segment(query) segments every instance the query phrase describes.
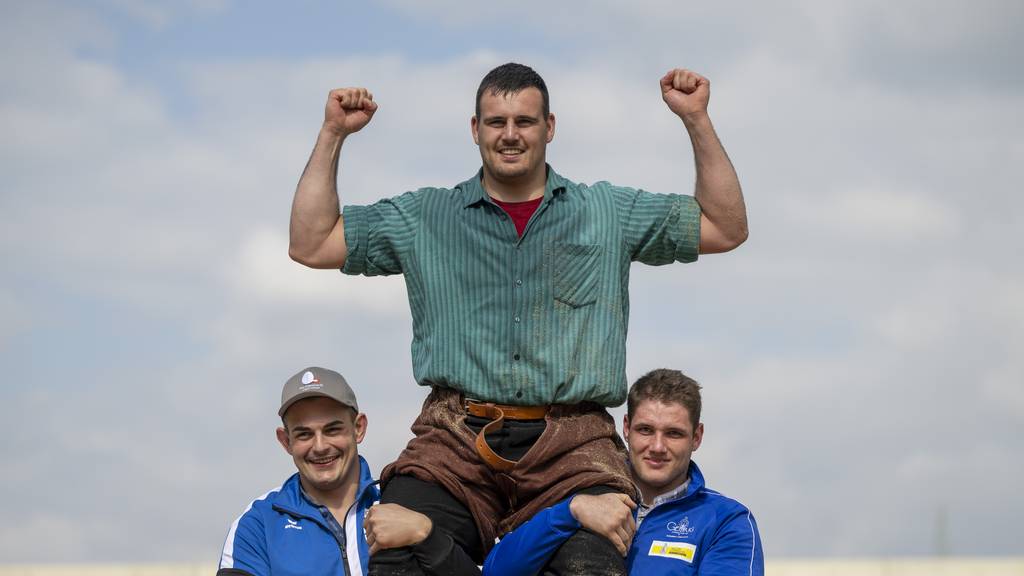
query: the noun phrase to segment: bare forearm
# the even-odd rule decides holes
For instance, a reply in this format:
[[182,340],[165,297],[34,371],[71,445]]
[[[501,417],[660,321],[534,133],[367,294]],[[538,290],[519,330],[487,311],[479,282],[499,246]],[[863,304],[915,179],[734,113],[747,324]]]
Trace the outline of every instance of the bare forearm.
[[[705,113],[682,118],[690,136],[693,149],[696,175],[695,197],[701,208],[702,214],[718,231],[724,244],[719,248],[731,249],[745,241],[748,234],[746,209],[740,184],[735,170],[715,131],[709,116]],[[711,251],[725,251],[716,249]]]
[[344,266],[347,256],[347,247],[344,236],[344,223],[337,191],[337,173],[341,147],[347,136],[361,130],[370,120],[377,109],[370,92],[364,88],[338,88],[330,92],[326,103],[324,121],[312,153],[297,187],[291,211],[289,256],[296,261],[313,268],[339,268]]
[[[323,249],[336,226],[340,225],[340,203],[337,188],[337,175],[340,153],[345,136],[322,127],[312,153],[297,186],[291,211],[289,255],[295,260],[312,267],[334,267],[335,262],[325,262]],[[343,264],[345,255],[341,254],[340,259]],[[340,255],[334,254],[334,260]]]
[[730,251],[748,238],[746,211],[737,175],[714,129],[707,111],[710,97],[710,80],[687,69],[675,68],[660,78],[661,95],[671,111],[682,120],[690,136],[695,157],[696,175],[695,197],[701,209],[700,228],[700,254]]

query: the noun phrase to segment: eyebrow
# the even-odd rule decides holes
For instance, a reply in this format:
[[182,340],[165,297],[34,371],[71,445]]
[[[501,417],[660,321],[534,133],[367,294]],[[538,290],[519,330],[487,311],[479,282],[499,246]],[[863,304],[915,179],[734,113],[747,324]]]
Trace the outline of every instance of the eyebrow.
[[[520,114],[512,117],[513,120],[518,121],[523,120],[540,121],[540,118],[536,116],[525,114]],[[505,121],[510,117],[498,114],[494,115],[488,116],[483,119],[484,122],[489,122],[497,120]]]
[[[654,424],[643,421],[636,421],[630,423],[630,428],[640,428],[642,427],[654,429],[659,429]],[[676,432],[688,435],[691,434],[686,429],[678,427],[671,426],[669,427],[663,428],[660,430],[666,433]]]
[[[322,427],[324,429],[339,425],[343,427],[347,424],[342,420],[338,419],[329,422]],[[291,428],[292,432],[303,431],[311,431],[313,428],[306,426],[296,426]]]

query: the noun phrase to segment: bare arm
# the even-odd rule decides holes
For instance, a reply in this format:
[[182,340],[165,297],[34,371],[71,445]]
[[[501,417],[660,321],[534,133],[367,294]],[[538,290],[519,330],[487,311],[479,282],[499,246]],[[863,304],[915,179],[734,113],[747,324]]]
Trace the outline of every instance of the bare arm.
[[337,174],[341,148],[347,136],[362,129],[371,119],[377,108],[371,94],[365,88],[343,88],[330,91],[325,109],[325,118],[312,153],[297,186],[291,211],[289,255],[293,260],[313,268],[341,268],[348,254],[344,236],[344,226],[337,189]]
[[691,139],[695,160],[696,178],[695,197],[701,209],[700,253],[717,253],[732,250],[744,242],[748,235],[746,210],[737,174],[715,131],[707,111],[710,94],[710,82],[696,73],[682,69],[675,69],[667,73],[660,81],[663,99],[672,111],[681,118]]

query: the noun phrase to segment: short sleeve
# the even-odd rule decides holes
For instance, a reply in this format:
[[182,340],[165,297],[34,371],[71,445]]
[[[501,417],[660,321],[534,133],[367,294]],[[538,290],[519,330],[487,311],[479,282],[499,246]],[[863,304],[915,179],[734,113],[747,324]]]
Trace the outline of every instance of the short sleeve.
[[342,272],[346,274],[372,276],[398,274],[403,273],[403,262],[411,249],[420,224],[420,197],[422,190],[407,193],[366,206],[349,205],[344,207],[343,214],[346,246],[348,253]]
[[626,248],[632,260],[651,265],[663,265],[675,262],[689,263],[697,260],[699,248],[700,230],[700,208],[693,196],[674,194],[658,194],[625,187],[612,187]]

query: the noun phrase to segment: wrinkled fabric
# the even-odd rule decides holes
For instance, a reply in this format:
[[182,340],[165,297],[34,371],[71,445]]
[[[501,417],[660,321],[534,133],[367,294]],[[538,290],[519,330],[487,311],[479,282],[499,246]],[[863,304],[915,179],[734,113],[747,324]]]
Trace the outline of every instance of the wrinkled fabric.
[[500,473],[493,470],[479,457],[474,444],[476,434],[465,424],[465,414],[460,393],[448,389],[435,388],[424,402],[421,413],[411,427],[415,436],[396,461],[385,468],[380,478],[384,485],[397,474],[409,475],[424,481],[440,484],[468,508],[474,517],[486,553],[498,536],[510,531],[540,511],[585,488],[596,486],[606,486],[634,497],[636,492],[627,468],[625,447],[617,434],[612,417],[598,404],[553,405],[546,418],[546,429],[534,445],[509,473]]

